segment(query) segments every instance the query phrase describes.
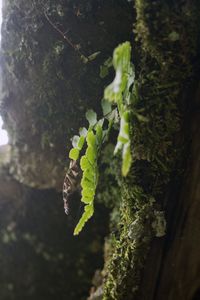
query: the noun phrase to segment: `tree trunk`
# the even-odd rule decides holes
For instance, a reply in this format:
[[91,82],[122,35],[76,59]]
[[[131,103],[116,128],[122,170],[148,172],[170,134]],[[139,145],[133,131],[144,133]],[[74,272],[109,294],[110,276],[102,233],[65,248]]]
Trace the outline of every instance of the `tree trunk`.
[[192,111],[188,112],[191,122],[187,124],[190,140],[190,148],[187,154],[187,165],[184,178],[180,190],[180,195],[175,191],[175,197],[172,191],[167,203],[168,211],[168,232],[166,237],[161,240],[155,239],[152,243],[150,252],[148,256],[138,298],[138,299],[159,300],[173,300],[177,299],[188,300],[195,300],[200,299],[200,218],[200,138],[200,90],[198,86],[196,95],[192,95],[188,100],[192,101]]

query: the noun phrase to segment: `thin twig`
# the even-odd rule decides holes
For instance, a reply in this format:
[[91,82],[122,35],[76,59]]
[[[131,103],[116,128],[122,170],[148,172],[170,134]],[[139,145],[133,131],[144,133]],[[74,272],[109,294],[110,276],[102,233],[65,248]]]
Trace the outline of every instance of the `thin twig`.
[[66,34],[61,31],[53,22],[49,17],[45,11],[44,10],[44,14],[47,20],[54,29],[62,36],[64,40],[66,40],[69,45],[77,52],[78,52],[81,57],[85,57],[80,51],[76,45],[74,45],[66,35]]

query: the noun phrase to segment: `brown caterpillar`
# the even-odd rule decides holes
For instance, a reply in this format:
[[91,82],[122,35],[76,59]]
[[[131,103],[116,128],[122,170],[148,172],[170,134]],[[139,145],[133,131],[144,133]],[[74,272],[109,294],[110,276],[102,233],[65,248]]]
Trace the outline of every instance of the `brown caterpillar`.
[[76,161],[72,160],[71,159],[69,168],[65,176],[63,184],[63,192],[64,210],[67,215],[69,212],[69,196],[77,189],[77,185],[79,182],[78,178],[79,174],[79,168]]

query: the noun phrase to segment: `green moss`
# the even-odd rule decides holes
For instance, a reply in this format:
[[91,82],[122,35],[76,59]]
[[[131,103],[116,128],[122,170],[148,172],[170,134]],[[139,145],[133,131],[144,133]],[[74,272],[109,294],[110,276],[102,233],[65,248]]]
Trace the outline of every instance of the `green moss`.
[[169,1],[164,1],[136,0],[135,4],[136,14],[135,34],[137,35],[136,40],[141,42],[141,46],[144,51],[150,54],[151,58],[155,58],[164,69],[172,67],[169,65],[175,63],[177,68],[182,64],[182,67],[187,65],[189,68],[191,57],[195,54],[198,32],[198,14],[199,4],[197,0],[192,5],[188,3],[184,3],[180,1],[173,2]]
[[153,235],[151,224],[153,217],[153,209],[154,199],[149,197],[141,191],[139,187],[135,186],[131,188],[129,184],[125,183],[124,182],[122,190],[123,197],[122,195],[121,219],[118,228],[120,234],[119,238],[115,239],[112,245],[112,252],[110,260],[107,267],[106,283],[104,289],[104,299],[132,299],[132,295],[136,292],[139,286],[141,268],[144,264],[146,255],[149,248],[149,243]]
[[[136,63],[137,80],[133,94],[131,139],[133,163],[131,173],[122,183],[121,193],[122,197],[120,211],[120,220],[118,229],[119,235],[115,237],[115,241],[112,247],[112,252],[104,270],[106,274],[104,290],[104,300],[113,300],[132,299],[136,297],[151,240],[155,236],[159,237],[165,234],[164,203],[170,188],[170,183],[177,182],[182,174],[183,164],[183,152],[185,144],[183,126],[185,102],[183,100],[183,94],[187,92],[195,74],[195,68],[193,63],[196,58],[197,43],[199,36],[199,4],[185,4],[180,1],[173,3],[161,1],[136,0],[136,23],[134,24],[136,36],[136,49],[139,59]],[[137,113],[142,114],[142,118],[137,118]]]

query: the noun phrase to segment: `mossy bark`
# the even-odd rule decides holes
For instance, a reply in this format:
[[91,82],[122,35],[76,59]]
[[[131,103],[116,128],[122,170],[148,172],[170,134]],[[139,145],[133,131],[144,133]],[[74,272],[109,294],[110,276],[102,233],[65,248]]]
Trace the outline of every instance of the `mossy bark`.
[[200,233],[200,223],[199,219],[200,207],[199,201],[200,197],[200,182],[199,178],[200,170],[200,145],[199,141],[200,131],[200,102],[199,85],[196,89],[195,86],[192,93],[187,97],[189,102],[193,97],[191,111],[188,111],[187,129],[190,146],[187,155],[185,175],[181,183],[178,188],[172,187],[167,205],[168,234],[163,241],[154,240],[150,250],[142,279],[140,291],[137,299],[149,299],[147,300],[167,299],[171,300],[178,299],[197,300],[200,296],[200,283],[199,279],[200,261],[199,253]]
[[[165,259],[157,266],[156,255],[148,270],[148,276],[141,282],[142,275],[145,268],[147,255],[152,246],[152,242],[162,248],[165,223],[164,216],[167,222],[167,232],[166,239],[168,239],[172,228],[170,221],[174,211],[170,211],[171,201],[178,203],[182,180],[186,165],[187,157],[191,151],[188,142],[192,135],[188,125],[190,114],[189,110],[195,108],[189,97],[194,93],[195,83],[198,77],[198,68],[196,64],[199,60],[200,14],[199,1],[159,1],[135,0],[136,19],[134,26],[136,39],[134,48],[137,54],[136,67],[136,73],[137,101],[132,110],[142,112],[149,122],[143,122],[134,116],[132,120],[132,152],[133,162],[132,171],[127,179],[123,180],[121,214],[119,237],[116,237],[110,262],[106,268],[107,276],[105,280],[104,300],[114,299],[169,299],[179,299],[180,294],[177,289],[170,293],[172,281],[168,279],[168,285],[165,285],[165,277],[170,276],[165,269]],[[151,272],[154,273],[153,262],[155,262],[155,268],[160,268],[160,272],[164,272],[162,283],[167,297],[163,298],[162,291],[158,285],[159,297],[154,295],[150,298],[148,288],[143,292],[144,287],[149,285],[145,282],[151,281]],[[160,273],[157,271],[156,283],[158,283]],[[151,293],[155,292],[151,285]],[[147,261],[151,260],[150,254]]]

